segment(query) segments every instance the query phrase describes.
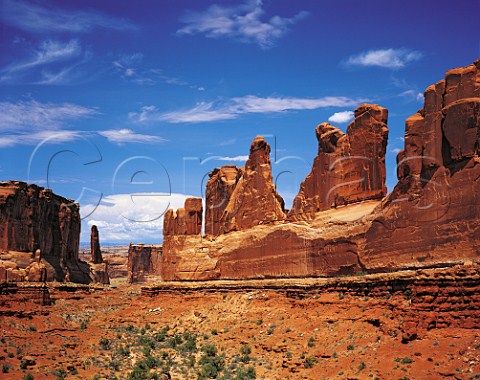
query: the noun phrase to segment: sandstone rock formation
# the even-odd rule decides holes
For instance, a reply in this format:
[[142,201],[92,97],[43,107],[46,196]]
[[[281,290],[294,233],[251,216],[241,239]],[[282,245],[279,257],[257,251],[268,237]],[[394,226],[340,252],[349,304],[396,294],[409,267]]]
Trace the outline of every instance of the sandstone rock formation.
[[431,265],[465,259],[478,259],[480,255],[480,74],[480,58],[473,65],[448,71],[444,80],[426,89],[424,108],[406,120],[405,148],[397,157],[399,182],[383,204],[366,235],[365,262],[373,271],[416,265]]
[[226,233],[232,231],[244,230],[262,224],[266,224],[278,221],[283,221],[286,217],[284,211],[284,201],[277,192],[274,184],[271,170],[270,153],[270,147],[262,136],[257,136],[251,144],[249,158],[246,163],[244,172],[233,190],[220,222],[219,233]]
[[318,154],[313,163],[312,171],[301,185],[299,193],[294,200],[292,208],[288,217],[293,220],[313,219],[316,212],[326,210],[330,208],[366,200],[381,199],[386,195],[385,177],[386,179],[385,157],[388,135],[387,121],[388,115],[387,109],[374,104],[363,104],[355,110],[355,119],[349,124],[346,135],[339,129],[327,123],[320,124],[316,129],[316,134],[318,142]]
[[143,282],[149,274],[155,274],[160,272],[160,265],[162,257],[162,246],[138,244],[135,245],[130,243],[128,254],[128,274],[127,281],[130,283]]
[[[70,200],[55,194],[50,190],[31,184],[15,181],[0,182],[0,248],[7,252],[28,252],[32,253],[40,248],[44,260],[48,262],[47,269],[47,278],[53,277],[60,282],[68,278],[72,281],[86,283],[90,282],[88,265],[79,261],[78,254],[80,231],[80,222],[79,205]],[[16,277],[18,281],[26,280],[27,274],[17,273]],[[26,262],[22,262],[19,268],[24,269],[30,264]],[[50,273],[53,268],[54,273]]]
[[91,230],[91,239],[90,243],[91,257],[89,264],[91,271],[91,278],[93,282],[105,284],[110,284],[110,281],[108,273],[108,267],[107,263],[103,261],[100,245],[98,229],[96,225],[92,225]]
[[[329,124],[321,124],[317,129],[320,150],[311,172],[302,185],[288,221],[284,221],[282,203],[272,185],[267,145],[262,138],[255,139],[245,171],[235,184],[219,224],[210,224],[218,227],[214,239],[182,234],[165,236],[161,267],[156,270],[166,280],[242,279],[251,278],[326,276],[444,266],[480,260],[480,59],[472,65],[447,72],[446,79],[426,89],[424,108],[406,121],[405,149],[398,154],[398,183],[390,195],[381,200],[385,193],[384,157],[387,134],[385,108],[365,104],[356,110],[355,117],[345,134]],[[211,189],[218,187],[218,172],[211,176]],[[328,170],[332,165],[337,172],[333,177]],[[356,160],[357,155],[368,159]]]
[[235,188],[243,173],[243,169],[239,168],[234,165],[227,165],[220,168],[215,168],[209,175],[209,179],[206,186],[206,192],[205,235],[210,236],[216,236],[220,234],[222,218]]
[[103,263],[103,260],[100,246],[98,229],[96,225],[92,225],[91,230],[91,239],[90,243],[91,251],[91,262],[94,264],[98,264]]
[[170,208],[164,215],[164,236],[173,235],[197,235],[201,233],[202,221],[203,207],[201,198],[187,198],[185,201],[184,208],[179,208],[176,212]]

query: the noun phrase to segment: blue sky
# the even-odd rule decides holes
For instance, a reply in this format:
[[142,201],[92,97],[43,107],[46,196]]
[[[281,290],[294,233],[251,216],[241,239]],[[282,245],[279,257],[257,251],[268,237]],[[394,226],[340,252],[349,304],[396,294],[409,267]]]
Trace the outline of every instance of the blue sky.
[[244,165],[251,140],[258,134],[264,135],[272,146],[273,170],[278,189],[289,207],[316,154],[315,125],[328,120],[345,130],[356,106],[363,102],[373,102],[388,108],[390,135],[387,156],[388,186],[390,191],[396,183],[395,154],[402,148],[405,119],[422,107],[424,88],[443,78],[446,69],[471,64],[480,54],[478,19],[480,3],[474,0],[436,1],[313,0],[283,1],[220,0],[215,2],[186,0],[138,1],[103,0],[61,1],[1,0],[0,75],[0,176],[2,180],[16,179],[36,183],[79,202],[83,211],[82,241],[89,241],[89,225],[99,225],[101,241],[116,243],[161,241],[162,212],[169,207],[180,207],[186,195],[201,196],[209,170],[225,164]]

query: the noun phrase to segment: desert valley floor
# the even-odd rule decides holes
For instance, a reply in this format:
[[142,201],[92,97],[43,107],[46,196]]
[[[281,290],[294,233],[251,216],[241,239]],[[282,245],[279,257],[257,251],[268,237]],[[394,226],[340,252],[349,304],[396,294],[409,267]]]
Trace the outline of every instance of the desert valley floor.
[[168,379],[207,379],[215,375],[222,379],[480,379],[480,333],[468,321],[475,320],[479,280],[480,268],[466,265],[449,268],[399,272],[390,274],[364,275],[333,279],[302,279],[153,283],[147,285],[127,284],[124,279],[114,279],[110,287],[69,284],[10,284],[3,287],[0,307],[1,351],[2,379]]

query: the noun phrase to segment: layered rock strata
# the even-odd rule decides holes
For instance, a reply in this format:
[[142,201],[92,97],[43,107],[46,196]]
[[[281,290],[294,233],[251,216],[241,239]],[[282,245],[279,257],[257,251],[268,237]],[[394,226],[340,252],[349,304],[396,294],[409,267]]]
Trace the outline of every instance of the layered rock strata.
[[[0,259],[5,261],[7,255],[15,265],[10,263],[8,281],[21,281],[31,278],[42,280],[45,276],[39,274],[43,270],[39,268],[35,269],[36,274],[29,275],[25,270],[28,266],[36,261],[46,266],[47,272],[46,278],[61,281],[89,282],[89,268],[87,264],[79,261],[78,256],[80,229],[80,220],[79,205],[72,200],[56,195],[50,190],[31,184],[16,181],[0,182],[0,248],[4,253]],[[41,260],[35,260],[34,251],[41,250]],[[32,258],[28,261],[24,260],[23,252],[28,253]]]
[[[447,72],[445,79],[426,89],[424,108],[406,121],[405,149],[398,154],[398,183],[390,195],[385,198],[384,167],[387,111],[381,107],[367,104],[358,108],[345,136],[333,126],[324,123],[318,127],[319,153],[311,173],[303,183],[287,222],[282,216],[283,208],[268,183],[269,161],[265,159],[268,151],[260,139],[255,141],[244,172],[232,191],[214,239],[205,239],[201,236],[166,235],[160,272],[164,280],[191,280],[326,276],[443,266],[472,261],[480,261],[480,59],[475,64]],[[329,170],[333,163],[341,169],[333,178]],[[359,154],[372,160],[355,160]],[[273,208],[263,203],[271,199]],[[261,169],[251,170],[258,162]]]
[[128,262],[127,266],[128,270],[127,280],[129,283],[144,282],[149,274],[159,273],[162,254],[162,246],[135,244],[130,243],[128,254]]
[[296,220],[313,219],[316,212],[352,203],[375,199],[382,199],[386,194],[387,190],[385,184],[386,175],[385,164],[385,158],[388,135],[387,121],[388,115],[387,109],[373,104],[363,104],[354,111],[355,119],[349,124],[346,135],[338,128],[327,123],[320,124],[316,129],[316,135],[318,142],[318,154],[314,161],[311,172],[302,183],[298,194],[295,198],[289,215],[290,219]]

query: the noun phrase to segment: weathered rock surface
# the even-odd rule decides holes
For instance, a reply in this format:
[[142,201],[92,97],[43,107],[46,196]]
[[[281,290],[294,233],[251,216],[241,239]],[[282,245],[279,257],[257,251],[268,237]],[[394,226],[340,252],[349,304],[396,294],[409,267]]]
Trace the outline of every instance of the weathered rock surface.
[[243,173],[243,169],[232,165],[227,165],[220,168],[215,168],[209,175],[209,179],[206,186],[206,190],[205,235],[210,236],[216,236],[220,234],[222,218],[235,188]]
[[480,59],[466,67],[448,71],[444,80],[428,88],[425,92],[425,103],[423,109],[406,120],[405,148],[397,157],[399,183],[383,203],[366,234],[366,242],[363,257],[364,263],[372,270],[383,270],[418,265],[432,265],[465,259],[480,259],[480,159],[479,155],[480,139]]
[[262,136],[257,136],[251,144],[249,158],[246,163],[244,172],[238,181],[231,195],[220,222],[219,233],[224,233],[243,230],[262,224],[267,224],[285,220],[286,216],[284,212],[284,201],[277,192],[274,184],[271,170],[270,153],[270,147]]
[[91,251],[91,262],[94,264],[99,264],[103,263],[103,260],[100,246],[98,229],[96,225],[92,225],[91,230],[91,239],[90,243]]
[[91,239],[90,243],[91,259],[89,264],[91,271],[91,278],[93,282],[105,284],[110,284],[110,281],[108,273],[108,267],[107,263],[103,261],[100,245],[98,229],[96,225],[92,225],[91,230]]
[[128,273],[127,280],[129,283],[144,282],[149,274],[160,273],[160,266],[162,258],[162,246],[138,244],[135,245],[130,243],[128,254]]
[[197,235],[201,233],[202,223],[203,207],[201,198],[187,198],[185,201],[184,208],[180,208],[176,211],[169,209],[164,216],[164,227],[163,232],[165,236],[172,235]]
[[[424,109],[406,120],[405,149],[398,154],[398,183],[391,194],[382,200],[385,193],[384,155],[387,136],[386,110],[379,106],[365,105],[358,108],[346,134],[328,124],[321,124],[317,129],[319,152],[312,171],[303,184],[290,215],[293,222],[283,221],[283,207],[269,179],[271,175],[266,144],[263,139],[255,139],[244,173],[235,186],[214,239],[181,235],[165,235],[161,269],[156,271],[166,280],[236,279],[274,277],[330,276],[363,272],[376,272],[442,266],[471,261],[480,261],[480,59],[472,65],[447,72],[445,80],[426,89]],[[340,178],[340,183],[327,171],[333,165]],[[369,158],[365,160],[355,160],[356,155]],[[332,201],[324,202],[326,193]]]
[[366,200],[382,199],[386,194],[385,178],[386,180],[385,157],[388,135],[387,121],[388,115],[387,109],[374,104],[364,104],[355,109],[355,119],[349,124],[346,135],[339,129],[327,123],[320,124],[316,129],[316,134],[318,142],[318,154],[313,163],[312,171],[301,185],[299,193],[294,200],[292,208],[289,214],[289,218],[295,220],[313,219],[316,212],[326,210],[330,208]]
[[[80,222],[79,205],[70,200],[55,194],[51,190],[22,182],[12,181],[0,183],[0,248],[6,252],[10,251],[27,252],[34,253],[37,249],[41,250],[43,259],[55,270],[54,278],[59,281],[68,280],[78,282],[90,282],[88,264],[79,262],[78,255],[80,228]],[[12,269],[11,278],[15,277],[17,281],[23,281],[28,276],[21,271],[31,263],[24,263],[16,273]],[[40,278],[38,273],[31,277]]]

